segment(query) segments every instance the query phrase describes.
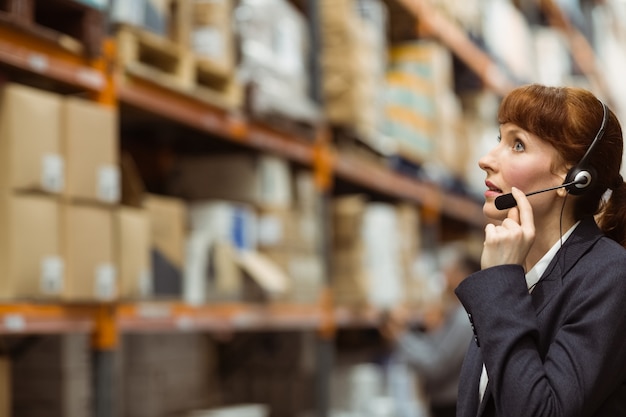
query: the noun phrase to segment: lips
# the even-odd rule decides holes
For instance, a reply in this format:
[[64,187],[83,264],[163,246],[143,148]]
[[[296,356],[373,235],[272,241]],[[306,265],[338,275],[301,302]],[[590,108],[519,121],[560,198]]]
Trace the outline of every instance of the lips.
[[490,181],[486,181],[485,184],[487,186],[488,190],[489,191],[493,192],[502,193],[502,189],[501,189],[497,187],[492,183]]

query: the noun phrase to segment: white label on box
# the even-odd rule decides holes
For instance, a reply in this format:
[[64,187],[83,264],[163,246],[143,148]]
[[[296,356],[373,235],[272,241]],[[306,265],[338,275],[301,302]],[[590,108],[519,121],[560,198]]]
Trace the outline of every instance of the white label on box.
[[194,321],[193,321],[192,317],[185,315],[176,318],[176,327],[180,330],[185,331],[189,331],[193,329],[194,325]]
[[138,283],[139,291],[139,295],[142,297],[150,297],[153,293],[153,275],[150,269],[143,269],[140,274]]
[[103,75],[99,71],[85,68],[77,69],[76,77],[79,81],[89,85],[97,89],[102,89],[105,85],[105,79]]
[[134,24],[140,26],[144,26],[146,10],[145,0],[116,0],[112,2],[110,13],[113,21]]
[[41,262],[41,282],[40,282],[42,294],[49,295],[58,295],[63,291],[64,261],[58,256],[45,256]]
[[26,327],[26,322],[23,316],[19,314],[9,314],[4,317],[4,325],[8,330],[15,331],[23,331]]
[[208,26],[194,29],[192,36],[193,51],[200,56],[207,57],[214,60],[222,60],[225,54],[225,43],[226,41],[222,31],[214,27]]
[[44,190],[55,193],[61,192],[64,186],[64,161],[61,155],[55,154],[46,154],[42,156],[42,171],[41,184]]
[[28,56],[28,63],[31,68],[32,69],[37,72],[43,72],[48,69],[49,65],[48,56],[37,53],[33,53]]
[[109,165],[101,166],[98,173],[98,196],[100,200],[109,203],[117,203],[120,198],[120,174],[118,166]]
[[95,297],[100,300],[112,300],[116,294],[116,271],[114,266],[109,263],[103,263],[96,268],[95,279]]
[[258,227],[258,240],[259,244],[268,246],[277,245],[283,240],[284,236],[283,226],[278,217],[273,215],[268,214],[260,217]]

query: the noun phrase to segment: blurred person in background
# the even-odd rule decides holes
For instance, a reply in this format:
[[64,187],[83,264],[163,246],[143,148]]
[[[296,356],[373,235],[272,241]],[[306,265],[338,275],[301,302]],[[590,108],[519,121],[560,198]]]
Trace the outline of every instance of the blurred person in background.
[[417,331],[410,327],[410,316],[414,316],[407,307],[401,306],[389,311],[379,330],[383,336],[392,346],[394,359],[406,364],[417,373],[416,379],[428,402],[432,417],[454,417],[456,413],[456,406],[459,376],[464,356],[473,335],[470,323],[466,312],[454,294],[454,290],[464,278],[480,269],[479,261],[462,244],[454,243],[441,249],[438,257],[445,288],[439,303],[435,303],[425,313],[421,325],[422,329]]

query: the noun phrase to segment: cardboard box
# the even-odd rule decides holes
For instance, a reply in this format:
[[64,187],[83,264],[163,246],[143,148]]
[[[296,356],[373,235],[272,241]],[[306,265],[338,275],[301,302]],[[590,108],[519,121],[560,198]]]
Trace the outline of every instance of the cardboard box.
[[66,163],[66,185],[64,194],[72,200],[94,201],[111,204],[118,203],[120,199],[120,175],[117,132],[118,126],[118,118],[115,110],[93,102],[73,97],[68,97],[63,101],[62,112],[62,130],[61,141]]
[[0,357],[0,417],[11,417],[11,407],[12,403],[11,398],[11,386],[12,388],[11,379],[11,363],[10,358],[6,357]]
[[234,73],[236,59],[233,20],[232,14],[233,8],[233,0],[194,0],[192,4],[192,11],[191,15],[192,23],[190,44],[193,51],[201,60],[210,62],[217,76],[227,77]]
[[64,285],[60,238],[60,204],[52,197],[43,195],[9,194],[0,197],[0,254],[0,297],[4,299],[53,298],[60,296]]
[[113,220],[113,209],[105,206],[70,203],[63,205],[63,251],[66,262],[66,280],[65,297],[71,301],[107,301],[116,300],[118,293],[117,270],[114,259],[113,235],[114,231]]
[[252,204],[258,207],[266,207],[283,208],[290,207],[292,203],[292,181],[289,163],[283,159],[271,156],[258,156],[240,153],[195,157],[186,157],[181,159],[178,168],[178,174],[169,185],[167,193],[191,200],[214,199],[220,199]]
[[64,162],[61,154],[60,127],[61,96],[53,93],[18,84],[8,84],[1,90],[0,105],[0,189],[39,191],[58,193],[62,191],[64,183]]
[[144,201],[144,207],[148,210],[150,219],[151,229],[151,245],[158,250],[175,266],[181,269],[183,268],[185,256],[184,253],[186,231],[187,213],[187,209],[186,204],[183,200],[178,198],[153,194],[148,194]]
[[93,398],[90,341],[90,335],[86,333],[70,333],[57,335],[39,335],[36,343],[21,351],[19,355],[12,355],[12,416],[29,417],[45,416],[50,417],[84,417],[92,415],[91,411]]
[[151,228],[148,210],[121,206],[116,209],[114,214],[115,228],[115,246],[119,277],[119,298],[126,299],[146,298],[152,294],[151,249]]

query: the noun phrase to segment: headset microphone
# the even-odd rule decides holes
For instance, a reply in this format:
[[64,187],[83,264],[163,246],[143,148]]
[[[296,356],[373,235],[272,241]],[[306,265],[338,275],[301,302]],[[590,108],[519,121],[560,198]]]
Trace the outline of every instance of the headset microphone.
[[[536,191],[526,194],[526,196],[531,196],[537,194],[575,185],[583,185],[583,187],[590,182],[591,178],[588,176],[581,175],[579,178],[571,182],[566,183],[553,187]],[[499,196],[495,199],[495,205],[497,209],[502,210],[509,209],[516,206],[517,203],[511,192],[503,195]],[[586,171],[580,172],[586,174]]]

